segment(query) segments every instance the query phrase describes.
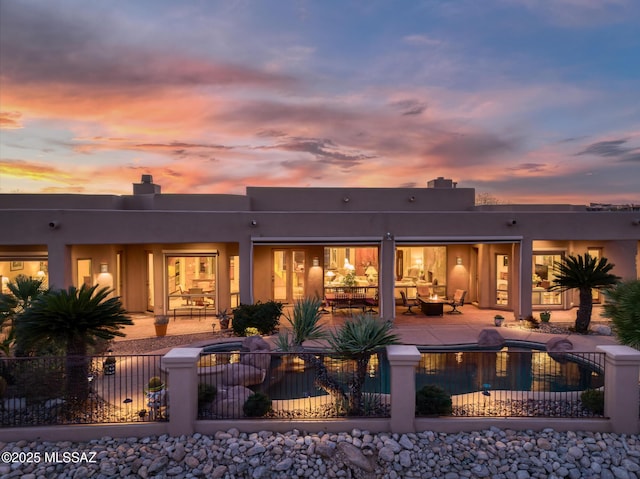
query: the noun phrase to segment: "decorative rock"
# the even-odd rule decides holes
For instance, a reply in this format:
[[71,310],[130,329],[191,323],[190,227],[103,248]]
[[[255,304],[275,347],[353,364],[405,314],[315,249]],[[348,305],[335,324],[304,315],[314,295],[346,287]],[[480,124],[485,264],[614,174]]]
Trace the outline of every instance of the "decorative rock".
[[386,446],[383,446],[379,451],[378,455],[379,459],[388,462],[392,462],[394,461],[395,455],[392,449]]
[[337,449],[341,456],[341,459],[346,463],[350,465],[355,466],[367,472],[373,472],[374,469],[368,458],[364,455],[360,449],[347,442],[340,442],[337,447]]
[[479,332],[477,344],[479,348],[494,349],[498,349],[503,347],[505,343],[503,336],[495,329],[484,329]]
[[612,329],[608,326],[602,325],[598,325],[592,330],[597,334],[607,336],[611,336],[612,334]]

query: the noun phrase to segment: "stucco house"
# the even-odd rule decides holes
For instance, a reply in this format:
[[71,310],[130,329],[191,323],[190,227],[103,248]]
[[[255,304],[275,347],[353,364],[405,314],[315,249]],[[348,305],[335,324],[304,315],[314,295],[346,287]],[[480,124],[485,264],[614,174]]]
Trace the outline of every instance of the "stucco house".
[[[0,278],[3,286],[20,274],[42,278],[52,287],[98,283],[113,287],[128,311],[175,315],[211,314],[240,304],[272,299],[288,303],[305,296],[328,297],[346,285],[361,288],[374,302],[368,306],[385,319],[393,319],[400,296],[452,297],[456,290],[466,290],[466,300],[480,308],[503,310],[519,317],[544,309],[568,309],[578,304],[574,294],[549,292],[554,263],[567,254],[606,256],[615,266],[614,273],[626,280],[639,278],[640,212],[636,206],[614,208],[548,204],[530,205],[475,205],[475,189],[463,188],[445,178],[433,179],[423,188],[284,188],[247,187],[245,195],[163,194],[150,175],[143,175],[141,182],[133,185],[133,195],[0,194]],[[603,299],[594,292],[594,303]]]

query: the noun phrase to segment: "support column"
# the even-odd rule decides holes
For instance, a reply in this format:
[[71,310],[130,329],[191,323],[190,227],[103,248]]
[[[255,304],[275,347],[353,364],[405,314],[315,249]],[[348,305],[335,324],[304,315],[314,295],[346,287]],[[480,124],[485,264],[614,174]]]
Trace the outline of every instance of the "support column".
[[71,246],[56,242],[47,244],[49,288],[60,289],[66,289],[73,284],[72,276],[71,253]]
[[640,431],[638,413],[640,403],[638,391],[639,387],[638,381],[640,370],[640,351],[627,346],[609,345],[601,345],[596,347],[597,351],[606,353],[604,396],[605,416],[610,418],[613,432],[620,434],[636,434]]
[[389,236],[381,241],[380,251],[379,291],[380,313],[381,318],[392,322],[395,318],[395,299],[394,295],[395,277],[395,248],[396,244],[393,237]]
[[197,364],[202,348],[174,348],[162,358],[162,367],[167,370],[168,380],[169,404],[169,418],[168,433],[172,436],[190,435],[194,433],[197,416],[197,393],[198,383]]
[[240,277],[239,282],[240,298],[240,302],[244,304],[253,304],[253,245],[250,237],[245,237],[239,244]]
[[516,285],[518,289],[517,304],[514,304],[514,311],[515,319],[523,318],[532,313],[532,273],[533,241],[528,238],[523,238],[520,243],[519,248],[515,244],[515,249],[519,249],[519,266],[512,270],[513,279],[518,278]]
[[391,405],[391,415],[390,424],[391,432],[396,433],[406,433],[415,432],[415,402],[416,398],[415,381],[415,368],[419,363],[421,355],[415,346],[403,345],[391,345],[386,348],[388,358],[390,365],[390,373],[391,383],[390,387]]

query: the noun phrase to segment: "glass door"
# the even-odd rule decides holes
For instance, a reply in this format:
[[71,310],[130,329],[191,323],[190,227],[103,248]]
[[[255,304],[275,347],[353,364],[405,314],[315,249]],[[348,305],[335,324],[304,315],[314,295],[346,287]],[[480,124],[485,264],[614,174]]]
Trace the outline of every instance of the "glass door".
[[[588,254],[593,258],[599,259],[602,255],[602,248],[588,248]],[[592,289],[592,303],[597,304],[601,303],[602,295],[598,289]]]
[[505,306],[509,304],[509,259],[508,255],[500,254],[496,254],[496,305],[501,306]]
[[272,268],[272,296],[274,301],[285,303],[293,303],[295,300],[303,298],[305,294],[305,251],[289,249],[273,249]]
[[147,254],[147,276],[146,280],[147,298],[147,311],[154,312],[154,292],[155,288],[154,283],[154,269],[153,264],[154,258],[153,253],[149,252]]

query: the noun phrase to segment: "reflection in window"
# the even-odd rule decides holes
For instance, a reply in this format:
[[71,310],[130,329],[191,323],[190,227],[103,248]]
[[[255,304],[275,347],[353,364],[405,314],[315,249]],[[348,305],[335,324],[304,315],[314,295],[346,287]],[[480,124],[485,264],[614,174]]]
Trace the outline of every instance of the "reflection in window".
[[377,286],[379,268],[378,251],[378,247],[325,247],[324,256],[325,271],[324,272],[324,280],[325,286]]
[[558,292],[552,292],[548,290],[552,284],[555,278],[554,272],[556,264],[561,262],[562,256],[560,253],[554,254],[533,254],[532,277],[532,305],[562,305],[562,295]]

